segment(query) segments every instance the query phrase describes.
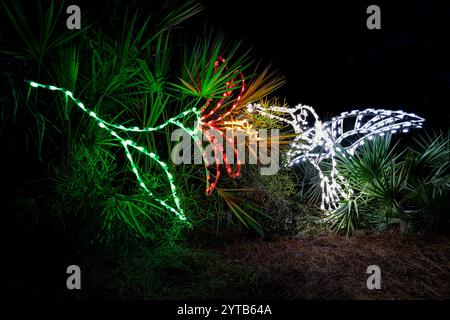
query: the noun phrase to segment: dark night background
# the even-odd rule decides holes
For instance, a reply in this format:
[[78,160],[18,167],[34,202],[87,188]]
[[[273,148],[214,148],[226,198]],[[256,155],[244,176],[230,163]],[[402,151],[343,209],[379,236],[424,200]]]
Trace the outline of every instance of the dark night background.
[[[311,105],[325,119],[338,112],[361,108],[379,108],[400,109],[426,117],[425,127],[446,129],[449,125],[450,87],[450,2],[414,1],[360,1],[356,2],[324,0],[304,1],[274,1],[270,2],[225,0],[227,1],[203,1],[206,10],[182,24],[188,34],[197,34],[207,26],[221,29],[232,39],[243,40],[243,48],[252,48],[252,57],[262,60],[263,64],[270,63],[286,77],[287,83],[276,95],[285,98],[291,106],[300,103]],[[58,271],[62,260],[70,261],[70,243],[64,243],[64,235],[47,234],[47,230],[37,230],[38,237],[23,238],[20,232],[12,231],[20,227],[20,223],[7,209],[2,209],[7,217],[1,228],[3,252],[2,260],[12,262],[6,266],[8,276],[19,276],[32,268],[53,268]],[[8,188],[2,195],[2,202],[6,208],[15,194],[40,165],[32,160],[32,155],[6,155],[2,151],[3,168],[2,184]],[[381,7],[381,30],[367,30],[366,25],[366,7],[375,3]],[[44,249],[49,243],[56,242],[65,250],[40,252],[26,258],[17,258],[17,248],[33,245]],[[102,18],[102,8],[109,6],[107,1],[72,1],[79,4],[83,13]],[[150,7],[151,1],[143,5],[142,13]],[[163,8],[169,1],[158,1]],[[3,145],[8,138],[1,137]],[[49,280],[36,279],[37,283]],[[0,40],[4,31],[0,29]],[[64,280],[65,274],[59,274]]]
[[[286,76],[287,85],[279,91],[279,95],[287,98],[291,105],[299,103],[313,105],[321,115],[359,108],[374,107],[398,108],[419,114],[426,118],[429,125],[447,128],[449,123],[450,83],[450,4],[424,1],[398,1],[380,2],[374,1],[344,2],[322,1],[280,1],[263,3],[248,1],[207,2],[205,12],[196,18],[195,24],[207,19],[209,25],[218,25],[236,39],[242,38],[245,45],[253,46],[255,57],[262,57],[265,62],[270,62]],[[366,25],[366,9],[372,3],[381,7],[382,30],[367,30]]]

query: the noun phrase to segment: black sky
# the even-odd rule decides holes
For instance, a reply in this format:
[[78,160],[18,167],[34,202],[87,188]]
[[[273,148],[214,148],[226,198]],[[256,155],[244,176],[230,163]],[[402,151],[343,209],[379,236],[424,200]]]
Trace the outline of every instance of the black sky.
[[[325,0],[315,1],[275,1],[264,4],[258,1],[204,1],[206,10],[190,22],[195,25],[205,24],[219,26],[234,39],[244,41],[245,46],[252,47],[254,56],[263,58],[265,62],[270,62],[286,76],[287,85],[277,93],[287,98],[290,104],[302,103],[315,106],[320,113],[325,114],[356,108],[375,107],[401,109],[425,115],[432,124],[447,129],[449,123],[450,87],[450,3],[422,1],[401,1],[379,2],[367,1],[349,2]],[[368,30],[366,26],[367,8],[372,3],[381,7],[382,30]]]

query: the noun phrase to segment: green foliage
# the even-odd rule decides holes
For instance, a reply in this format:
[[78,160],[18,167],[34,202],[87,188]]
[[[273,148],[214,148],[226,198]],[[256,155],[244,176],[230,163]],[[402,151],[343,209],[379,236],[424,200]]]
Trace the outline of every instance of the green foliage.
[[[2,105],[0,133],[7,133],[30,154],[35,154],[47,166],[43,177],[50,177],[48,187],[39,189],[43,193],[24,203],[44,203],[39,212],[51,211],[65,226],[88,226],[89,232],[100,241],[113,246],[115,239],[137,236],[153,240],[178,239],[184,232],[171,215],[164,212],[144,195],[128,172],[128,163],[114,139],[60,95],[24,88],[24,79],[53,84],[69,89],[105,120],[131,126],[152,127],[185,110],[202,107],[208,99],[220,98],[227,89],[222,84],[236,77],[235,70],[245,72],[247,89],[242,98],[242,105],[255,101],[284,105],[280,101],[264,99],[284,82],[281,77],[265,68],[256,75],[252,71],[253,62],[240,43],[230,43],[221,33],[210,31],[202,33],[193,43],[174,28],[201,10],[201,6],[189,1],[149,17],[141,16],[133,5],[120,12],[120,26],[116,26],[119,12],[113,5],[109,28],[86,16],[82,32],[69,32],[65,26],[63,6],[52,1],[31,3],[36,20],[27,16],[20,1],[14,0],[0,6],[7,19],[3,22],[8,33],[0,53],[13,64],[13,72],[1,74],[0,80],[6,92],[0,99]],[[306,163],[289,172],[281,172],[276,176],[260,176],[258,170],[243,168],[244,179],[221,182],[220,191],[209,197],[204,196],[205,171],[201,165],[171,167],[183,206],[195,225],[207,221],[218,221],[230,214],[244,225],[262,234],[264,228],[273,223],[311,225],[306,229],[317,230],[326,225],[337,231],[350,234],[361,228],[380,230],[399,223],[410,230],[425,230],[448,226],[449,154],[448,134],[432,134],[418,139],[415,146],[402,151],[398,147],[391,147],[390,137],[380,138],[368,144],[351,159],[338,158],[340,172],[346,177],[356,194],[351,200],[342,202],[340,208],[323,224],[317,209],[321,190],[316,170]],[[133,140],[160,155],[163,160],[169,159],[172,145],[169,126],[159,132],[129,135]],[[161,199],[169,196],[163,174],[147,157],[137,157],[144,179]],[[254,115],[249,115],[256,127],[280,127],[279,123]],[[279,137],[281,148],[288,144],[292,135],[284,134]],[[213,65],[220,55],[226,58],[226,64]],[[186,125],[190,127],[193,118],[185,118]],[[225,101],[222,107],[226,108],[230,101]],[[230,90],[240,90],[238,84]]]
[[353,233],[359,228],[366,228],[376,230],[381,230],[393,225],[399,225],[403,231],[423,231],[431,228],[436,229],[448,227],[449,218],[447,197],[450,189],[450,173],[449,169],[450,161],[449,136],[435,133],[431,135],[419,136],[413,145],[403,151],[399,151],[399,145],[391,147],[391,137],[378,138],[367,144],[350,159],[342,157],[338,158],[338,167],[341,173],[348,181],[355,194],[350,200],[343,200],[340,207],[329,218],[332,229],[349,234]]
[[[224,84],[236,76],[235,69],[252,75],[249,69],[252,63],[247,52],[242,52],[240,45],[227,41],[223,35],[212,31],[199,35],[194,43],[174,28],[201,10],[201,6],[191,1],[161,10],[149,17],[142,17],[134,3],[120,12],[113,6],[110,19],[102,20],[102,26],[95,17],[83,16],[83,30],[71,33],[65,26],[64,4],[57,4],[53,1],[28,4],[38,19],[34,20],[25,13],[21,1],[14,0],[0,7],[7,18],[4,22],[11,32],[1,53],[15,65],[14,77],[6,74],[0,78],[4,86],[12,88],[9,96],[2,98],[7,108],[2,109],[3,130],[10,129],[18,146],[24,141],[30,153],[36,153],[49,170],[43,174],[51,178],[47,188],[41,188],[41,197],[47,198],[44,210],[54,213],[65,227],[85,225],[91,234],[100,241],[112,246],[115,238],[138,236],[158,241],[163,238],[176,239],[182,230],[172,216],[158,207],[137,187],[133,176],[129,174],[129,166],[116,141],[62,96],[38,90],[23,90],[25,79],[57,85],[71,91],[105,120],[129,126],[152,127],[185,110],[202,107],[208,99],[219,98],[225,91],[241,89],[237,86],[226,89]],[[205,171],[202,166],[172,167],[182,204],[189,218],[199,223],[204,219],[213,220],[224,212],[225,204],[246,225],[261,232],[258,222],[251,216],[259,211],[249,204],[239,205],[240,201],[231,197],[224,198],[216,194],[209,198],[204,196]],[[167,163],[172,145],[170,134],[173,127],[169,126],[159,132],[129,135],[135,142],[158,154]],[[164,175],[148,157],[136,156],[144,179],[158,197],[164,199],[170,195]],[[252,94],[244,99],[262,98],[281,85],[280,78],[266,70],[250,85]],[[228,60],[215,71],[214,63],[221,55]],[[187,117],[185,125],[191,127],[193,118]],[[15,128],[26,128],[18,135],[14,135]]]
[[[41,1],[35,2],[33,13],[37,16],[37,20],[34,25],[29,21],[36,21],[25,15],[25,10],[23,5],[18,1],[13,1],[9,3],[3,3],[2,7],[22,43],[22,50],[18,51],[11,48],[10,50],[6,49],[1,52],[13,55],[16,59],[31,60],[39,64],[39,68],[45,68],[45,62],[52,58],[56,51],[69,45],[75,37],[79,37],[81,33],[76,33],[72,32],[66,28],[63,31],[57,26],[64,22],[65,14],[64,10],[66,6],[64,1],[56,5],[54,1],[48,2],[48,7],[45,9]],[[84,30],[89,29],[86,26]],[[31,5],[27,2],[27,6]]]
[[411,173],[411,179],[408,189],[409,196],[408,201],[413,221],[424,227],[445,227],[449,225],[450,217],[448,213],[450,208],[448,198],[450,186],[450,132],[444,133],[435,133],[420,136],[415,140],[419,150],[411,150],[411,154],[408,160]]
[[[237,55],[240,44],[231,46],[226,44],[222,34],[215,35],[211,32],[196,42],[191,51],[184,51],[182,59],[182,64],[187,68],[183,68],[180,79],[183,85],[173,84],[174,89],[181,93],[186,95],[205,99],[210,98],[221,98],[223,93],[229,90],[223,84],[232,80],[236,76],[233,71],[238,70],[244,73],[249,66],[249,60],[246,54]],[[215,63],[219,58],[224,56],[227,57],[226,61],[215,68]],[[241,88],[238,85],[235,89]]]
[[259,208],[253,205],[246,203],[243,197],[233,193],[233,191],[242,191],[240,190],[231,190],[227,191],[222,189],[218,191],[225,202],[228,206],[231,211],[234,215],[245,227],[250,228],[258,232],[261,236],[264,234],[263,230],[261,226],[255,219],[252,215],[256,215],[256,214],[264,216],[265,214],[263,208]]
[[257,216],[261,217],[259,220],[263,229],[268,233],[289,234],[295,232],[295,219],[300,215],[299,213],[302,209],[298,202],[297,185],[296,177],[290,169],[286,168],[282,168],[274,175],[260,175],[261,166],[257,165],[246,165],[242,167],[242,178],[239,182],[242,189],[237,190],[245,190],[245,195],[240,195],[243,199],[239,202],[257,204],[253,206],[261,211]]
[[230,292],[236,292],[235,297],[247,298],[253,296],[253,286],[257,285],[257,270],[249,266],[241,266],[213,252],[203,249],[191,249],[179,246],[174,246],[163,244],[155,248],[139,241],[128,241],[127,245],[105,252],[99,259],[96,255],[89,261],[82,263],[88,268],[94,270],[83,279],[86,290],[84,298],[96,298],[104,296],[112,297],[116,299],[202,299],[224,299],[228,297]]

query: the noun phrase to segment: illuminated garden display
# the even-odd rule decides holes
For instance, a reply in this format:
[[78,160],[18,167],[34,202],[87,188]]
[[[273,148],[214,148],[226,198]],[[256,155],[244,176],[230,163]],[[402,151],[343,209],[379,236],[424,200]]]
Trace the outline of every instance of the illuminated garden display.
[[[320,206],[322,210],[336,210],[339,197],[349,199],[353,191],[348,185],[344,177],[339,174],[335,158],[337,152],[343,157],[351,157],[357,149],[376,136],[383,136],[387,133],[407,132],[412,128],[421,128],[424,119],[412,114],[401,111],[380,110],[370,109],[345,112],[328,122],[322,122],[312,107],[301,105],[291,108],[272,106],[266,109],[258,105],[247,105],[248,110],[252,112],[258,112],[268,117],[287,123],[292,126],[297,136],[292,143],[292,147],[287,153],[287,165],[292,166],[302,161],[308,160],[317,170],[321,180],[320,184],[322,191],[322,201]],[[319,165],[321,161],[327,159],[331,159],[332,170],[329,177],[324,174]],[[288,118],[268,113],[268,111],[273,111],[288,114]]]
[[[374,136],[382,136],[388,133],[407,132],[412,128],[421,128],[424,119],[413,114],[397,111],[368,109],[360,111],[345,112],[331,121],[322,123],[312,107],[299,105],[294,108],[271,106],[264,108],[259,104],[250,104],[245,107],[251,112],[258,112],[263,115],[291,125],[298,136],[293,141],[287,155],[288,167],[307,159],[316,168],[321,179],[322,201],[320,206],[322,210],[336,210],[339,197],[349,199],[353,191],[348,185],[337,169],[335,157],[336,153],[340,153],[343,157],[351,157],[359,147],[363,146],[365,142],[373,140]],[[152,198],[165,208],[177,215],[180,220],[186,220],[185,216],[178,197],[172,174],[169,172],[167,164],[160,160],[157,154],[147,151],[144,147],[137,145],[132,141],[121,137],[115,130],[135,132],[150,132],[160,130],[171,123],[184,130],[194,139],[197,146],[203,151],[202,143],[196,136],[198,131],[205,126],[217,130],[224,125],[226,117],[230,115],[237,106],[245,89],[244,79],[239,94],[229,110],[215,119],[209,120],[220,107],[226,97],[231,95],[231,91],[225,92],[222,99],[209,111],[205,114],[211,100],[208,100],[206,106],[200,111],[194,108],[168,120],[159,126],[151,128],[128,127],[112,124],[103,120],[81,102],[73,97],[73,92],[51,85],[44,85],[31,81],[30,86],[36,88],[40,87],[54,91],[60,91],[75,102],[77,106],[95,120],[98,125],[120,141],[124,148],[132,169],[140,185],[148,194]],[[168,179],[175,207],[156,197],[142,179],[129,150],[130,146],[157,162],[165,172]],[[208,169],[209,163],[202,152],[203,158],[205,162],[207,185],[206,193],[210,195],[217,185],[220,175],[220,164],[218,154],[224,152],[222,145],[215,143],[205,130],[206,139],[214,146],[215,162],[216,170],[214,183],[210,182],[211,178]],[[319,165],[322,160],[331,158],[332,169],[330,177],[324,175]],[[190,115],[196,116],[195,123],[199,123],[199,127],[187,128],[182,124],[181,119]],[[223,157],[228,174],[232,178],[239,176],[240,162],[237,158],[237,170],[233,173],[224,153],[221,157]],[[352,129],[344,131],[344,122],[352,119]],[[271,113],[269,111],[289,114],[290,118],[285,118]],[[234,141],[230,141],[222,134],[227,144],[234,145]],[[354,139],[344,148],[346,140]],[[312,118],[312,125],[309,126],[308,117]],[[221,58],[222,63],[226,59]]]
[[[239,175],[240,166],[239,159],[237,159],[237,170],[233,172],[228,162],[222,146],[214,141],[214,137],[209,135],[208,129],[213,129],[219,131],[226,123],[227,117],[231,115],[241,99],[245,88],[244,76],[240,72],[241,83],[240,88],[240,92],[229,110],[220,115],[216,115],[218,110],[226,99],[232,94],[231,90],[234,86],[234,79],[226,83],[226,89],[231,89],[223,93],[223,97],[217,102],[213,108],[208,108],[212,99],[208,99],[204,107],[199,110],[195,108],[182,112],[181,114],[167,120],[161,125],[154,127],[141,128],[137,127],[128,127],[107,122],[101,118],[94,112],[90,110],[68,90],[52,85],[44,85],[30,80],[29,85],[34,88],[42,88],[54,91],[62,92],[67,98],[72,100],[76,105],[91,118],[96,121],[99,127],[108,131],[113,137],[117,139],[123,147],[130,163],[131,169],[135,175],[139,184],[151,198],[164,208],[170,212],[175,213],[180,220],[185,221],[186,217],[180,205],[180,200],[177,195],[177,191],[172,173],[170,172],[166,163],[160,160],[159,156],[155,153],[147,151],[146,148],[137,144],[131,140],[121,137],[118,132],[123,132],[146,133],[161,130],[171,124],[180,128],[193,138],[195,144],[200,150],[204,160],[206,171],[206,194],[210,195],[216,187],[220,177],[220,172],[219,153],[223,154],[221,158],[224,162],[228,174],[232,179]],[[155,196],[141,177],[139,170],[134,161],[131,153],[130,148],[134,149],[155,161],[164,171],[169,183],[173,205]],[[213,146],[215,157],[215,181],[211,183],[211,176],[208,168],[210,164],[204,153],[202,143],[202,139],[197,136],[197,132],[201,132]],[[195,118],[192,120],[196,127],[188,128],[182,123],[182,119],[190,116]],[[219,62],[224,64],[225,60],[222,56],[214,64],[215,71],[219,66]],[[228,144],[235,145],[222,131],[222,136]],[[233,147],[234,154],[237,155],[237,150]]]
[[[329,1],[263,6],[240,1],[109,1],[69,3],[55,0],[11,0],[0,4],[0,83],[0,138],[2,149],[4,222],[1,241],[5,254],[5,292],[66,299],[116,298],[147,299],[358,299],[449,297],[450,203],[450,134],[446,109],[450,102],[447,62],[450,52],[450,37],[440,28],[436,32],[434,12],[440,12],[450,22],[450,5],[419,7],[410,12],[407,5],[396,9],[395,4],[356,6]],[[178,315],[214,315],[215,310],[186,303],[177,307]],[[270,312],[270,305],[223,308],[227,312]],[[411,20],[427,22],[428,29],[418,33]]]

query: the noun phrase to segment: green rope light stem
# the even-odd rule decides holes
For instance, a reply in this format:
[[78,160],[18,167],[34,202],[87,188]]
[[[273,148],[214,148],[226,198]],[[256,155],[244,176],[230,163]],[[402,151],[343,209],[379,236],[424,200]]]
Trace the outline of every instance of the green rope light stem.
[[[59,91],[64,93],[66,97],[71,99],[80,109],[94,119],[100,127],[106,130],[121,143],[124,148],[126,156],[130,163],[132,170],[136,177],[140,186],[145,190],[147,194],[162,206],[175,214],[180,220],[190,224],[187,220],[183,210],[177,193],[177,189],[174,183],[174,176],[169,172],[168,165],[164,162],[160,160],[158,155],[152,152],[147,151],[144,147],[138,145],[131,140],[122,138],[114,129],[129,132],[152,132],[160,130],[171,124],[175,125],[186,131],[201,149],[201,143],[197,136],[201,124],[200,119],[201,118],[200,111],[196,108],[189,109],[157,126],[144,128],[134,127],[127,127],[110,123],[98,117],[96,113],[86,108],[84,104],[73,96],[73,93],[65,89],[50,85],[46,85],[31,81],[29,81],[30,86],[34,88],[42,88],[54,91]],[[169,181],[171,191],[171,195],[175,204],[175,207],[169,204],[164,200],[159,198],[147,187],[140,174],[130,152],[130,147],[149,157],[157,163],[163,170]],[[185,127],[179,120],[190,114],[195,114],[197,126],[193,129]]]

